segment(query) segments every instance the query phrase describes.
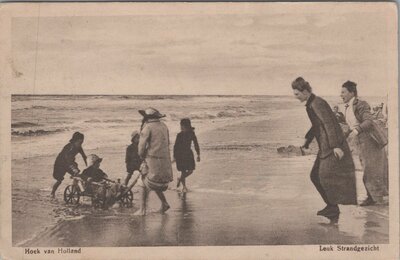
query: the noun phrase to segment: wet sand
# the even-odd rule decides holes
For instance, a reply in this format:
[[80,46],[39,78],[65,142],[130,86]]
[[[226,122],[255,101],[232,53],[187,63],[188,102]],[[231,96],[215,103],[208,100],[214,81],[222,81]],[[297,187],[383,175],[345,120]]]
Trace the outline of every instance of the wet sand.
[[[316,211],[324,207],[322,200],[309,179],[309,175],[315,156],[291,157],[284,157],[277,154],[276,147],[302,142],[303,129],[286,128],[282,129],[276,128],[288,119],[295,125],[304,125],[305,118],[293,114],[286,118],[277,118],[247,123],[233,122],[229,125],[203,133],[199,137],[202,153],[202,162],[197,164],[197,168],[194,174],[188,178],[189,193],[183,194],[174,189],[176,182],[171,183],[169,190],[165,194],[172,208],[164,214],[152,213],[143,217],[131,215],[137,208],[127,209],[93,210],[88,199],[79,207],[66,206],[62,200],[62,192],[70,180],[66,178],[58,193],[57,201],[50,200],[47,195],[50,191],[40,191],[38,197],[25,198],[17,202],[13,200],[13,210],[26,210],[18,216],[26,216],[13,219],[13,244],[19,246],[111,246],[115,247],[164,245],[172,246],[213,245],[276,245],[388,243],[388,206],[377,206],[364,208],[355,206],[341,206],[341,214],[338,224],[331,224],[328,219],[316,215]],[[103,169],[122,173],[117,176],[124,177],[123,150],[112,148],[99,150],[104,158]],[[31,157],[28,164],[13,160],[13,171],[26,171],[27,166],[45,172],[53,157]],[[149,206],[153,212],[160,206],[155,194],[151,192]],[[37,182],[45,181],[38,178],[43,174],[36,174],[16,181],[29,181],[32,177]],[[360,174],[357,182],[360,189],[359,201],[364,198]],[[22,203],[26,203],[26,207],[21,207]],[[26,185],[26,190],[32,186]]]

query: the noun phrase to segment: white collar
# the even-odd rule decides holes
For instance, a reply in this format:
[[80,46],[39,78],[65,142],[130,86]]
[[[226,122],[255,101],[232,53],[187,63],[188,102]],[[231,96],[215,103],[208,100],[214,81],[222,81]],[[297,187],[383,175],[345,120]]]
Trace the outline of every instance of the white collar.
[[152,118],[154,119],[149,119],[148,118],[147,123],[157,122],[160,122],[160,119],[156,118]]
[[353,105],[355,98],[354,96],[353,98],[349,100],[350,101],[345,104],[352,105]]

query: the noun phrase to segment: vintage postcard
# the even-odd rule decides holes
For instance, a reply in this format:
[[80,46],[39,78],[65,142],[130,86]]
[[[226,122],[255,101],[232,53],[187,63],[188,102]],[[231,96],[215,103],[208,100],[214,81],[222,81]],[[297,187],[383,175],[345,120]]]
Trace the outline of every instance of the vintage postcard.
[[397,5],[389,2],[347,3],[259,3],[9,3],[0,5],[0,152],[1,158],[0,173],[0,259],[375,259],[399,259],[398,64]]

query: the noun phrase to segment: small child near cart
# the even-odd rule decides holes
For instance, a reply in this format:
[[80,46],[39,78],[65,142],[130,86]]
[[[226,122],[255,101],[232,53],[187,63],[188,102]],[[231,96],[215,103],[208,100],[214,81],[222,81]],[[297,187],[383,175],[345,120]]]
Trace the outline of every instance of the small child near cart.
[[95,154],[91,154],[93,155],[89,155],[91,161],[89,167],[85,169],[79,177],[85,181],[90,182],[97,182],[97,183],[107,179],[109,177],[108,176],[105,172],[100,169],[100,163],[101,163],[103,159],[99,157]]
[[127,147],[126,152],[126,156],[125,158],[127,175],[124,183],[127,187],[129,182],[133,175],[134,175],[133,181],[131,185],[133,187],[136,183],[138,179],[140,176],[140,168],[142,160],[141,159],[138,153],[139,136],[140,136],[138,131],[134,131],[131,135],[131,144]]
[[72,185],[67,186],[64,192],[64,199],[66,203],[79,203],[79,197],[84,196],[92,197],[92,205],[96,207],[101,207],[105,210],[119,201],[119,206],[126,207],[132,207],[133,193],[120,183],[120,178],[115,181],[109,179],[107,174],[99,167],[103,159],[93,153],[90,157],[89,166],[82,173],[82,174],[74,176]]
[[90,155],[89,154],[90,159],[90,163],[89,167],[82,171],[84,172],[78,176],[86,183],[84,188],[86,192],[93,193],[93,195],[96,195],[96,193],[103,193],[103,190],[100,184],[104,181],[108,180],[108,176],[105,172],[100,169],[100,165],[103,159],[94,154]]
[[106,201],[104,208],[110,206],[115,202],[118,195],[120,195],[121,187],[119,180],[116,182],[109,179],[107,174],[102,170],[100,169],[100,165],[103,159],[94,154],[90,155],[91,161],[91,165],[86,169],[82,173],[79,177],[86,182],[86,192],[91,193],[94,198],[96,199],[100,198]]

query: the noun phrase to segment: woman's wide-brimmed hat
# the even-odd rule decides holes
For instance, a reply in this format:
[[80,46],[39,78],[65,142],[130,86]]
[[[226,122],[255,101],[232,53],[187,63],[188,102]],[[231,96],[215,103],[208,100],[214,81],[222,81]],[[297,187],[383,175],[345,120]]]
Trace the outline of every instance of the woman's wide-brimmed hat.
[[92,154],[88,156],[90,159],[90,165],[94,165],[95,163],[100,162],[104,159],[102,158],[101,158],[95,154]]
[[192,127],[191,122],[192,121],[188,118],[183,118],[182,120],[181,118],[180,124],[185,127],[189,129],[195,130],[194,129],[196,128]]
[[75,132],[70,140],[70,142],[75,142],[77,140],[82,140],[84,139],[84,135],[83,134],[79,132]]
[[143,110],[139,110],[139,113],[145,118],[162,118],[166,116],[165,114],[161,114],[157,109],[150,107]]

